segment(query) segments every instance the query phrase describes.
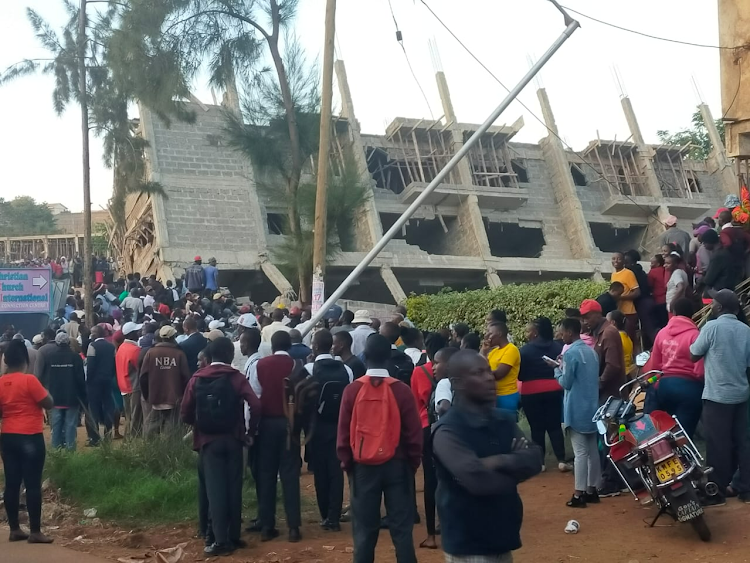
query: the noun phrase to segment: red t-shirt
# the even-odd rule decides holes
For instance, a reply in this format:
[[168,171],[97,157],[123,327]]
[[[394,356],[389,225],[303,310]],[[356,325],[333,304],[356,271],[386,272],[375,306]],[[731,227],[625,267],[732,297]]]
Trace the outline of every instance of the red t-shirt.
[[648,281],[651,288],[653,297],[656,304],[666,304],[666,280],[665,275],[666,273],[664,268],[660,266],[661,267],[651,268],[647,276]]
[[34,375],[21,373],[9,373],[0,377],[0,410],[2,414],[2,434],[17,434],[30,435],[42,433],[43,429],[43,410],[38,404],[47,397],[48,392]]
[[165,304],[164,303],[160,303],[158,309],[159,314],[164,315],[162,316],[169,317],[170,315],[170,311],[169,307]]
[[431,361],[421,366],[419,366],[414,369],[411,380],[411,389],[415,399],[422,427],[425,428],[429,426],[427,406],[433,390],[432,383],[425,370],[434,378],[433,367]]
[[131,394],[133,391],[132,383],[130,377],[130,373],[137,370],[138,360],[141,349],[134,341],[125,341],[117,350],[115,359],[117,380],[121,394]]

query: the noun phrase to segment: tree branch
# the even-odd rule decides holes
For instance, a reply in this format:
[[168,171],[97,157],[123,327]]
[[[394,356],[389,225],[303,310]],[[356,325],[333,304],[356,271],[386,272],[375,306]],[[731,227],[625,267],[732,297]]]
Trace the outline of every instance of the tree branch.
[[247,17],[232,11],[212,9],[199,12],[176,22],[168,27],[162,34],[166,34],[175,27],[181,24],[204,15],[223,15],[237,19],[252,26],[261,33],[267,41],[271,37],[267,31],[255,21]]

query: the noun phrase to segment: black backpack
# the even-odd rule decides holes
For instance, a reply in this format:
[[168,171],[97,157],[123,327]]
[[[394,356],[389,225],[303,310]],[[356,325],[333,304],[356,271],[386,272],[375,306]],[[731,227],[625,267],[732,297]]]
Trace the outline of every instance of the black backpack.
[[316,408],[318,418],[323,422],[338,423],[342,395],[349,382],[349,374],[344,363],[335,359],[321,359],[314,363],[312,379],[320,385]]
[[238,418],[241,404],[241,400],[232,383],[229,374],[214,378],[200,377],[196,379],[195,390],[196,416],[196,429],[200,432],[206,434],[229,434],[233,432],[238,423]]
[[391,357],[388,361],[387,366],[390,376],[401,381],[409,386],[414,367],[414,365],[411,359],[405,353],[394,349],[392,352]]
[[424,365],[420,366],[421,367],[431,384],[431,391],[428,402],[427,406],[428,422],[430,426],[437,422],[437,415],[435,403],[435,395],[437,386],[437,382],[434,377]]

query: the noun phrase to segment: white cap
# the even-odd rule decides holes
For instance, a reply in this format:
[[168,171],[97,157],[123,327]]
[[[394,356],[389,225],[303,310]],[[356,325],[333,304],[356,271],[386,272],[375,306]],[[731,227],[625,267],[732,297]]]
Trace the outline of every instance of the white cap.
[[139,330],[143,327],[143,324],[139,324],[132,322],[128,322],[123,325],[122,330],[123,335],[127,336],[128,335]]
[[226,324],[222,321],[218,320],[211,320],[208,326],[209,330],[219,329],[224,327],[225,325]]
[[251,313],[247,313],[240,316],[237,322],[237,324],[246,328],[257,328],[258,324],[255,315]]
[[352,324],[371,324],[372,322],[369,311],[367,310],[358,310],[355,314]]

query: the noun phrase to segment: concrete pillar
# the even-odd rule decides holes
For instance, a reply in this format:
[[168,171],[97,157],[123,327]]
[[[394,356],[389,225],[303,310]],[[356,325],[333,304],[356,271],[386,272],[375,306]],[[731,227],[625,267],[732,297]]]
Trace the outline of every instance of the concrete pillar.
[[[477,197],[473,192],[473,180],[468,158],[463,158],[456,167],[462,185],[469,195],[462,199],[458,217],[462,228],[470,229],[473,233],[477,244],[478,255],[486,261],[493,258]],[[450,124],[449,129],[453,139],[452,148],[455,154],[463,145],[463,131],[459,128],[453,106],[446,78],[444,72],[440,71],[435,74],[443,108],[445,120]],[[491,287],[497,287],[501,285],[501,281],[495,270],[487,263],[487,283]]]
[[[341,115],[348,120],[350,142],[354,159],[359,170],[361,181],[374,188],[374,182],[368,170],[364,145],[361,139],[360,125],[355,116],[353,101],[348,82],[344,61],[338,60],[334,64],[342,104]],[[357,223],[361,226],[357,230],[358,242],[357,240],[358,251],[369,251],[383,235],[383,228],[373,198],[371,198],[364,204],[361,216],[362,220]]]
[[45,236],[43,239],[43,249],[45,257],[49,258],[49,239]]
[[266,255],[260,255],[260,265],[261,269],[280,293],[282,295],[287,296],[293,293],[293,287],[281,272],[280,272],[276,266],[272,264]]
[[384,264],[380,269],[380,273],[382,278],[392,295],[396,304],[404,303],[407,297],[405,293],[390,266]]
[[712,146],[712,150],[708,160],[709,170],[712,174],[719,174],[722,188],[725,194],[729,195],[733,195],[737,194],[739,185],[738,180],[731,162],[727,155],[725,147],[715,123],[714,119],[709,107],[705,104],[701,104],[699,108],[705,124]]
[[[664,197],[654,167],[654,151],[644,140],[631,102],[628,97],[622,97],[621,102],[634,144],[636,144],[638,153],[638,166],[640,174],[645,177],[646,185],[649,195],[659,201],[663,201]],[[643,245],[649,252],[656,252],[656,240],[665,230],[664,224],[670,213],[666,204],[660,204],[655,215],[650,217],[649,223]]]
[[546,89],[542,88],[537,92],[546,125],[554,133],[548,133],[547,137],[540,141],[545,160],[550,170],[554,189],[554,195],[560,208],[561,214],[566,219],[563,223],[573,257],[579,259],[591,259],[595,256],[596,247],[570,172],[570,163],[561,141],[556,135],[558,130]]

